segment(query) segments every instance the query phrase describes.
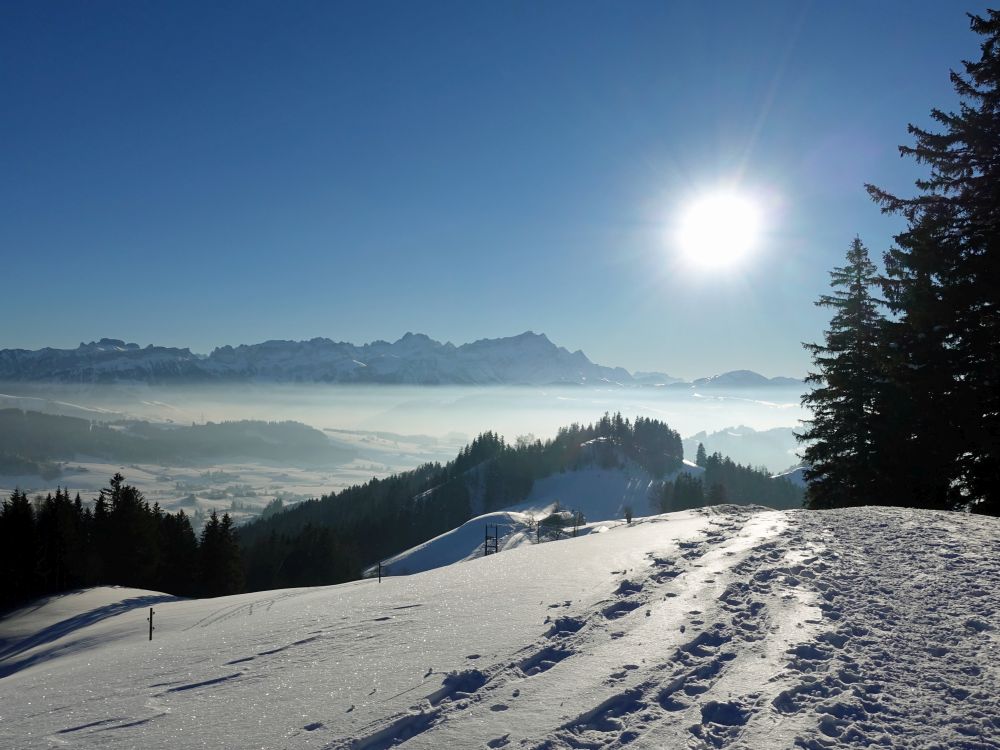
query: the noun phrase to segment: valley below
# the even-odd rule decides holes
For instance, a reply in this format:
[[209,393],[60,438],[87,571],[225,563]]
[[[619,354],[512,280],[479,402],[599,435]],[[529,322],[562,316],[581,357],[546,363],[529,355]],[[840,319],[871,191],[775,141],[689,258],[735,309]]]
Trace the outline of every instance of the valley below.
[[[21,462],[4,469],[0,460],[0,494],[7,495],[17,486],[33,496],[63,487],[89,501],[117,470],[164,510],[180,510],[203,517],[214,509],[229,512],[237,522],[255,517],[276,497],[289,504],[410,469],[427,462],[447,462],[480,432],[493,430],[513,442],[521,435],[547,439],[566,424],[591,422],[607,412],[660,419],[738,461],[780,471],[797,463],[793,429],[805,415],[798,402],[800,388],[773,386],[761,389],[556,386],[427,386],[291,384],[233,384],[195,387],[136,384],[94,385],[19,383],[0,383],[0,408],[76,419],[146,437],[151,428],[164,432],[235,422],[295,422],[315,433],[295,432],[304,448],[257,450],[259,455],[247,456],[245,443],[235,444],[231,437],[220,438],[201,454],[188,450],[180,461],[151,450],[126,456],[108,449],[101,455],[89,454],[85,441],[72,448],[53,449],[42,434],[30,458],[51,471],[45,475]],[[0,454],[21,455],[27,451],[12,430]],[[263,442],[274,444],[288,437],[261,431]],[[691,459],[698,440],[685,443]],[[328,448],[316,447],[321,435]]]

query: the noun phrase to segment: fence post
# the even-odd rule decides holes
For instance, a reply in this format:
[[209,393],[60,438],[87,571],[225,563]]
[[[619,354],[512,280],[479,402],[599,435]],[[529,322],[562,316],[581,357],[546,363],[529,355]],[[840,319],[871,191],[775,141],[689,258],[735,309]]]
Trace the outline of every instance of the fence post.
[[153,623],[153,615],[155,614],[154,609],[150,607],[148,619],[149,625],[149,641],[152,641],[154,628]]

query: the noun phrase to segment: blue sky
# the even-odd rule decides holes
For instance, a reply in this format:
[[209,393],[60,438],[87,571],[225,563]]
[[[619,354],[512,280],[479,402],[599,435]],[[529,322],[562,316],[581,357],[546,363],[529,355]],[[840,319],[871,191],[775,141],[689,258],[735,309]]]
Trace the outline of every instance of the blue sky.
[[[216,345],[323,336],[358,343],[417,331],[454,343],[536,330],[600,363],[693,377],[744,366],[768,374],[802,374],[809,362],[799,343],[820,336],[828,314],[812,305],[856,232],[878,256],[900,223],[879,213],[862,190],[866,181],[908,194],[919,169],[897,155],[908,121],[927,125],[929,108],[955,105],[947,71],[979,50],[958,3],[882,2],[590,2],[4,3],[0,8],[0,256],[5,302],[0,324],[0,348],[68,347],[104,336],[208,351]],[[753,259],[737,268],[706,274],[679,265],[669,236],[680,206],[696,192],[733,181],[765,207],[766,232]]]

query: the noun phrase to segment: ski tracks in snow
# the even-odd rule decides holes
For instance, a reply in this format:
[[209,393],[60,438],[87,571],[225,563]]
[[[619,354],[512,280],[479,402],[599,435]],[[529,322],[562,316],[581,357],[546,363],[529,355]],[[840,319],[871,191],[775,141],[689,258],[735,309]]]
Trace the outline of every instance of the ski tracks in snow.
[[[383,750],[400,745],[415,748],[454,747],[523,748],[546,750],[589,748],[803,748],[811,750],[846,747],[1000,748],[995,590],[1000,580],[1000,543],[995,538],[973,543],[978,526],[957,514],[936,514],[939,524],[916,535],[913,517],[900,510],[771,513],[731,507],[710,512],[710,527],[698,538],[677,543],[673,554],[653,554],[648,568],[618,580],[610,597],[587,611],[553,617],[542,637],[508,661],[448,675],[439,689],[404,713],[374,723],[357,735],[324,745],[329,750]],[[871,513],[880,515],[878,534],[871,536]]]
[[[783,514],[729,506],[725,511],[707,511],[712,517],[701,538],[678,542],[670,554],[650,555],[648,567],[618,580],[611,596],[586,612],[549,618],[547,632],[508,661],[447,676],[441,689],[405,713],[374,723],[357,736],[330,743],[326,750],[381,750],[403,744],[409,747],[456,747],[605,748],[650,742],[656,748],[671,740],[721,748],[739,740],[762,695],[752,692],[732,698],[732,691],[743,684],[731,675],[754,675],[752,684],[758,683],[757,651],[748,652],[747,645],[766,640],[771,624],[767,597],[786,597],[771,609],[803,615],[813,611],[797,592],[790,592],[775,569],[783,563],[786,548],[771,540],[785,529]],[[804,629],[793,627],[788,640],[803,639]],[[561,711],[552,711],[553,701],[559,701]]]
[[[1000,635],[996,627],[1000,573],[1000,522],[958,514],[883,508],[779,512],[730,506],[705,510],[705,525],[686,538],[673,539],[667,522],[660,543],[655,520],[634,538],[657,539],[643,564],[615,571],[586,606],[554,593],[545,623],[498,655],[467,654],[465,667],[443,675],[430,669],[419,683],[387,698],[385,712],[349,725],[355,706],[305,711],[285,731],[282,747],[364,750],[460,748],[559,750],[590,748],[663,748],[714,749],[898,747],[943,750],[1000,749]],[[217,696],[253,697],[254,682],[321,674],[340,657],[328,647],[359,636],[358,623],[345,611],[342,622],[326,622],[320,629],[289,631],[284,641],[260,637],[224,660],[154,671],[131,699],[105,705],[100,694],[82,701],[38,735],[49,746],[87,745],[132,746],[137,736],[168,738],[148,733],[186,711],[204,711]],[[190,625],[187,633],[211,632],[308,589],[215,608]],[[395,605],[396,618],[375,616],[372,621],[404,631],[421,621],[422,603]]]
[[[798,513],[798,522],[811,537],[825,540],[827,560],[803,569],[801,561],[787,567],[786,577],[817,595],[824,626],[815,638],[790,651],[783,675],[777,680],[788,685],[771,700],[769,709],[796,727],[793,746],[811,749],[872,746],[972,749],[1000,748],[1000,642],[996,629],[996,593],[1000,578],[1000,541],[995,534],[984,538],[984,519],[956,513],[926,513],[916,517],[904,509],[863,509]],[[880,516],[873,535],[872,512]]]

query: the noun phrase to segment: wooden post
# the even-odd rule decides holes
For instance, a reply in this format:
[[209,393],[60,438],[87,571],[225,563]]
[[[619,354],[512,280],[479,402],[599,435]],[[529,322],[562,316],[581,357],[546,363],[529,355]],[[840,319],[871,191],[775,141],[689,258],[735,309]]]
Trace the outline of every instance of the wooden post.
[[378,581],[380,584],[382,577],[382,564],[380,560],[378,563]]
[[149,611],[148,622],[149,620],[149,641],[152,641],[154,628],[153,623],[153,616],[155,613],[152,606]]

